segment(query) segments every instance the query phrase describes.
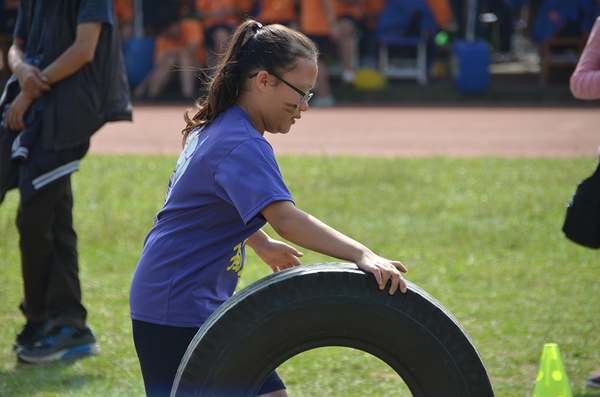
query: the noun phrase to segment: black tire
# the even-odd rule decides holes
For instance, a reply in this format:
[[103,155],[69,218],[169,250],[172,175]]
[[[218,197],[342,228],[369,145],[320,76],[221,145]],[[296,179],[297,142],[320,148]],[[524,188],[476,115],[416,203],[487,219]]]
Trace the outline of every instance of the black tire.
[[359,270],[354,264],[340,263],[318,263],[298,267],[270,275],[243,289],[222,305],[207,321],[192,341],[180,365],[170,396],[186,396],[193,395],[206,397],[241,396],[253,397],[269,374],[288,359],[307,350],[327,346],[343,346],[368,352],[386,363],[400,375],[414,396],[461,396],[494,396],[493,390],[484,363],[468,335],[451,313],[425,291],[408,281],[408,292],[392,295],[378,288],[374,277]]

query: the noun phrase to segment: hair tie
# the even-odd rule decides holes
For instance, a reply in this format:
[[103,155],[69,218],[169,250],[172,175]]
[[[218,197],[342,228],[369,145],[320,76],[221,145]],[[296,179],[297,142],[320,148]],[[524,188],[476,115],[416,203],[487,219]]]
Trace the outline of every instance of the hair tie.
[[254,22],[256,23],[251,26],[251,28],[247,30],[245,35],[242,41],[242,47],[245,46],[249,39],[253,37],[257,34],[257,32],[263,28],[263,25],[259,22]]
[[255,26],[254,24],[252,28],[252,29],[254,33],[258,33],[256,32],[264,27],[263,26],[260,22],[256,22]]

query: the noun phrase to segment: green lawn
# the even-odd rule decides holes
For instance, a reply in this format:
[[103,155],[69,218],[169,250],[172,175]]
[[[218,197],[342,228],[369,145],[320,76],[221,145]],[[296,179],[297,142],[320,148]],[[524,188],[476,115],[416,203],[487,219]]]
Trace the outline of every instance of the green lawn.
[[[389,159],[346,157],[279,157],[280,167],[298,207],[362,242],[383,256],[400,260],[410,269],[406,277],[430,293],[449,309],[469,333],[485,361],[497,396],[532,396],[544,342],[558,342],[572,390],[575,396],[600,396],[598,392],[582,387],[585,378],[600,368],[600,310],[596,305],[600,292],[598,252],[580,247],[566,240],[561,231],[566,205],[578,181],[593,172],[595,158],[568,159],[509,159],[495,158],[451,159],[438,157]],[[0,210],[0,396],[143,396],[142,381],[132,342],[128,306],[129,285],[146,234],[163,201],[166,185],[177,158],[164,156],[89,155],[74,178],[76,228],[78,232],[84,300],[89,312],[89,321],[98,336],[102,355],[73,363],[36,366],[17,364],[11,345],[23,321],[17,307],[22,296],[17,233],[13,224],[19,193],[12,191]],[[398,396],[401,383],[391,369],[377,359],[362,352],[341,348],[324,348],[302,354],[283,364],[279,371],[293,396]],[[242,282],[242,287],[268,274],[269,270],[250,250]],[[329,261],[333,259],[305,251],[304,263]]]

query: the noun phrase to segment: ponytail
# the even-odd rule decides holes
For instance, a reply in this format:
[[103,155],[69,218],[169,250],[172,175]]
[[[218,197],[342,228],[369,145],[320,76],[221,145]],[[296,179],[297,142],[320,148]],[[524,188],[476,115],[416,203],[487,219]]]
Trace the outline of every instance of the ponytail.
[[196,104],[198,111],[191,119],[187,112],[183,115],[187,127],[182,131],[184,143],[195,128],[209,125],[219,114],[234,105],[251,72],[257,69],[263,69],[272,74],[284,73],[294,69],[299,58],[317,59],[318,51],[314,43],[303,34],[278,24],[265,26],[253,20],[248,20],[237,27],[230,39],[228,49],[219,61],[207,85],[207,92]]

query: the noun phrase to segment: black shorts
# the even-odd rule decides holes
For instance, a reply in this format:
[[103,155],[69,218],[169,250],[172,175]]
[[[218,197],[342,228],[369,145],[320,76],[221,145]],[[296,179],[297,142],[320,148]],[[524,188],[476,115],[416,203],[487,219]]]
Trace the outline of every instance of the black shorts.
[[[134,344],[138,355],[147,396],[152,397],[168,397],[180,363],[190,343],[198,331],[198,327],[186,328],[159,325],[141,321],[132,320]],[[285,389],[285,385],[276,372],[273,372],[263,384],[257,395],[263,394],[281,389]]]

